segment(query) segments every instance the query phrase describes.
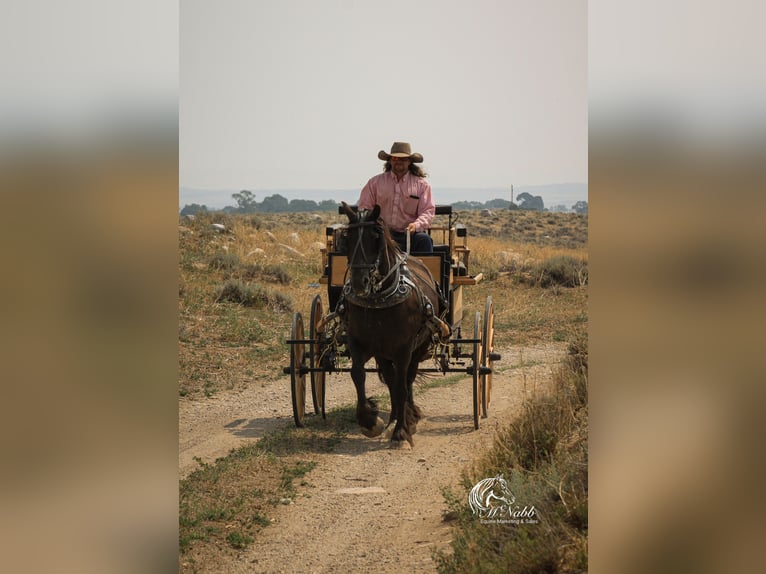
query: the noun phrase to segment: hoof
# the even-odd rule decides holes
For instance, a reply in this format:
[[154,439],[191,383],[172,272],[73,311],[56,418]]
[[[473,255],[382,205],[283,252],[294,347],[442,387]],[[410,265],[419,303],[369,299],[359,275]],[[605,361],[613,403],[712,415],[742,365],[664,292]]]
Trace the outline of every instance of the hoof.
[[391,441],[389,448],[396,450],[410,451],[414,447],[407,441]]
[[370,428],[361,427],[361,431],[363,435],[369,438],[377,437],[381,435],[385,427],[383,420],[379,417],[378,417],[374,426]]

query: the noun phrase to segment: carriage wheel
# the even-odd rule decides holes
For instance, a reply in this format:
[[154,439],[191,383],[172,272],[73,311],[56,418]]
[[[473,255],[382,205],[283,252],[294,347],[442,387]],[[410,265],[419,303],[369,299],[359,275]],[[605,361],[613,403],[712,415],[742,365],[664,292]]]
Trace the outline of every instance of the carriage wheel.
[[474,320],[474,338],[472,359],[473,361],[473,409],[474,427],[477,431],[479,427],[479,422],[483,400],[483,396],[480,372],[481,346],[481,336],[480,332],[481,314],[477,310]]
[[321,414],[325,419],[325,372],[321,367],[320,360],[324,350],[324,344],[323,340],[324,332],[324,326],[320,326],[323,318],[323,309],[321,300],[321,296],[317,294],[312,301],[310,321],[310,335],[311,343],[309,349],[309,362],[311,369],[311,386],[314,409],[315,414]]
[[[492,356],[494,349],[494,310],[491,296],[488,296],[486,301],[484,317],[481,359],[481,364],[485,369],[485,374],[481,374],[482,398],[482,418],[486,418],[491,399],[492,383],[492,374],[493,360]],[[486,369],[491,369],[488,373]]]
[[[306,389],[305,352],[305,344],[293,342],[291,346],[290,356],[291,360],[290,366],[292,403],[295,423],[297,427],[304,427]],[[304,329],[302,316],[298,311],[293,316],[291,339],[295,341],[304,339]]]

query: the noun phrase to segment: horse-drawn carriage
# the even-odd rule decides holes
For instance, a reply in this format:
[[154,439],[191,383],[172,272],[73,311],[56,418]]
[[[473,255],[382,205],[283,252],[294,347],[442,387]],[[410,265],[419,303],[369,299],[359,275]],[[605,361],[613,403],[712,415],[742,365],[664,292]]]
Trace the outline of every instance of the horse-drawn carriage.
[[[321,251],[324,272],[319,281],[327,286],[328,314],[318,293],[313,299],[307,328],[300,312],[294,313],[290,338],[286,341],[290,349],[290,365],[283,370],[290,375],[294,420],[298,427],[304,426],[307,393],[306,376],[310,378],[314,414],[325,416],[325,378],[327,373],[350,372],[357,390],[357,418],[365,436],[377,436],[384,430],[375,403],[364,395],[365,372],[377,372],[391,393],[391,421],[397,420],[391,440],[412,442],[412,434],[421,415],[412,398],[412,383],[419,373],[463,372],[473,378],[473,426],[478,430],[480,418],[486,418],[491,396],[493,365],[501,357],[495,353],[494,311],[491,296],[487,297],[483,315],[476,310],[469,338],[464,323],[462,287],[480,282],[483,274],[470,275],[467,229],[456,221],[449,205],[435,207],[437,217],[429,232],[434,242],[434,253],[406,253],[398,248],[378,216],[379,210],[360,211],[343,203],[338,212],[348,216],[348,224],[334,224],[326,227],[326,246]],[[375,358],[375,367],[366,366],[370,358]]]

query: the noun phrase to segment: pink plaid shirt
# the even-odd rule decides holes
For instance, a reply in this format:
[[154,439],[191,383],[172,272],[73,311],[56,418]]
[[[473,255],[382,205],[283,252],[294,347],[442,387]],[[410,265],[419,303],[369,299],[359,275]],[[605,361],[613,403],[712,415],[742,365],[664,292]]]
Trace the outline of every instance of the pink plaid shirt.
[[415,176],[407,172],[399,182],[391,171],[372,177],[363,188],[358,203],[359,209],[372,209],[377,203],[381,208],[381,217],[392,230],[401,232],[405,231],[409,223],[415,222],[417,231],[424,231],[429,228],[435,213],[435,205],[432,197],[431,186],[425,178]]

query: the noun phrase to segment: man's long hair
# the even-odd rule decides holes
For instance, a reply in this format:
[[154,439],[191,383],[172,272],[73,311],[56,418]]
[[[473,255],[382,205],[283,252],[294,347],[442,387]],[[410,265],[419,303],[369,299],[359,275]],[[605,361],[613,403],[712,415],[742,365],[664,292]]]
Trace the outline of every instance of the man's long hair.
[[[429,175],[418,165],[412,162],[411,162],[409,166],[408,170],[413,176],[424,178]],[[392,167],[390,160],[385,162],[384,168],[384,172],[388,172],[391,171]]]

